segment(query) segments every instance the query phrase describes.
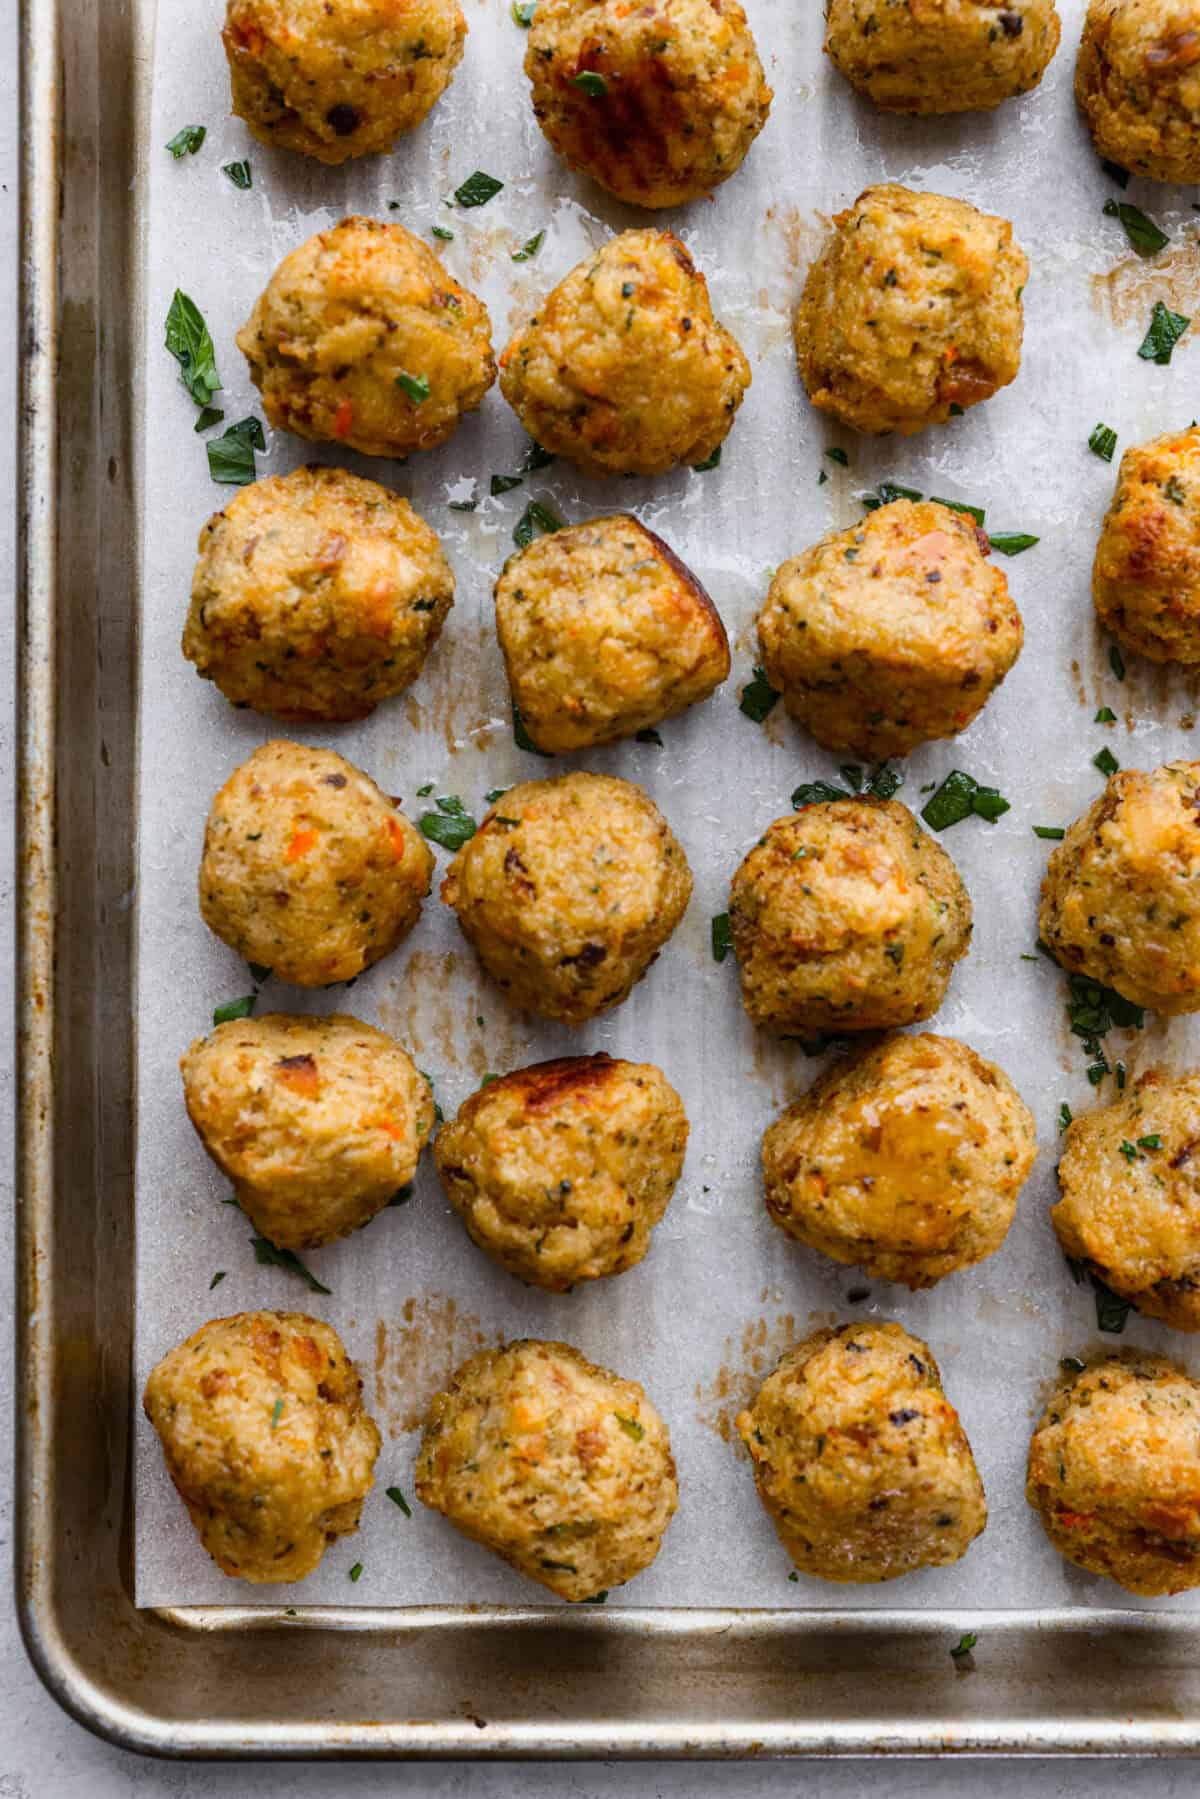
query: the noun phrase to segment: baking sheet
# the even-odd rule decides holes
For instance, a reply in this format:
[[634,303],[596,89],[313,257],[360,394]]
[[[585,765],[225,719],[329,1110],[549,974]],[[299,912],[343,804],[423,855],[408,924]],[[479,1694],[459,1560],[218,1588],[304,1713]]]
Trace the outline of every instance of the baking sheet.
[[[249,990],[245,967],[199,921],[194,884],[209,798],[235,765],[280,727],[228,706],[179,654],[197,530],[230,493],[211,484],[193,407],[160,340],[176,285],[202,308],[216,344],[227,422],[259,408],[232,336],[281,256],[350,210],[455,231],[445,264],[489,304],[497,352],[538,297],[611,232],[648,222],[561,166],[535,128],[520,67],[525,39],[502,0],[465,0],[471,33],[457,78],[426,124],[393,155],[329,171],[259,147],[230,116],[218,9],[162,0],[154,50],[154,127],[140,170],[149,192],[140,784],[136,1387],[164,1352],[208,1317],[257,1306],[310,1310],[335,1324],[358,1363],[385,1441],[362,1527],[298,1587],[254,1588],[222,1577],[195,1539],[144,1417],[137,1420],[135,1573],[138,1604],[528,1604],[539,1591],[414,1502],[415,1424],[431,1393],[473,1349],[517,1335],[557,1336],[644,1384],[671,1426],[681,1504],[656,1564],[608,1602],[658,1606],[1112,1606],[1119,1591],[1070,1568],[1049,1547],[1021,1495],[1027,1437],[1059,1357],[1099,1347],[1091,1293],[1072,1285],[1048,1222],[1060,1103],[1089,1104],[1084,1055],[1066,1029],[1063,978],[1033,951],[1037,886],[1047,850],[1030,825],[1068,823],[1100,790],[1091,757],[1106,742],[1125,766],[1193,753],[1196,686],[1134,661],[1118,684],[1087,599],[1091,551],[1115,473],[1087,451],[1087,434],[1101,418],[1128,444],[1190,420],[1200,408],[1196,345],[1186,338],[1165,370],[1135,356],[1155,298],[1200,318],[1200,255],[1188,193],[1134,181],[1127,193],[1171,231],[1172,249],[1144,265],[1100,207],[1114,195],[1075,117],[1069,88],[1082,4],[1064,6],[1064,44],[1041,90],[988,116],[889,122],[855,98],[822,58],[820,9],[758,0],[751,19],[776,97],[772,117],[741,172],[712,198],[667,215],[708,277],[715,310],[750,356],[755,380],[715,472],[596,483],[560,462],[500,498],[487,497],[489,475],[518,467],[525,436],[496,389],[446,446],[401,466],[271,434],[260,474],[314,459],[355,467],[407,496],[440,533],[459,582],[455,611],[419,683],[363,724],[301,734],[348,755],[416,814],[426,781],[482,814],[484,791],[549,772],[514,746],[489,591],[527,500],[544,496],[570,521],[615,508],[633,509],[689,562],[721,608],[734,648],[734,677],[712,701],[663,728],[663,748],[629,743],[558,762],[622,774],[646,786],[684,844],[696,878],[691,909],[655,967],[623,1007],[576,1033],[514,1013],[481,975],[436,890],[402,949],[344,991],[308,994],[270,982],[259,1010],[349,1010],[395,1033],[430,1073],[447,1116],[488,1072],[594,1048],[659,1063],[684,1096],[693,1131],[683,1180],[640,1268],[562,1297],[524,1289],[474,1249],[448,1210],[426,1156],[412,1202],[307,1259],[329,1298],[253,1261],[248,1226],[194,1137],[182,1104],[176,1061],[219,1003]],[[1003,565],[1027,624],[1023,658],[971,730],[908,760],[903,800],[958,766],[1005,792],[1013,808],[995,827],[970,819],[943,837],[975,900],[976,938],[932,1027],[962,1038],[1010,1072],[1037,1116],[1042,1154],[1003,1250],[980,1267],[917,1296],[838,1267],[786,1241],[762,1210],[757,1160],[761,1130],[822,1066],[753,1032],[739,1005],[735,963],[714,964],[708,934],[739,859],[803,778],[836,777],[834,764],[776,710],[760,728],[737,711],[753,661],[753,618],[774,565],[862,512],[855,496],[883,478],[985,506],[991,528],[1038,533],[1040,545]],[[793,1580],[730,1431],[731,1416],[784,1349],[815,1325],[853,1317],[893,1317],[930,1341],[972,1441],[991,1504],[989,1528],[962,1562],[881,1589]],[[825,218],[883,178],[958,196],[1010,217],[1032,264],[1018,382],[965,417],[910,441],[861,439],[826,424],[806,403],[794,371],[789,316]],[[1196,1026],[1149,1018],[1144,1032],[1110,1040],[1132,1069],[1194,1058]],[[1189,1340],[1131,1316],[1122,1343],[1165,1349],[1200,1370]],[[446,210],[453,188],[478,167],[506,182],[485,209]],[[202,152],[177,163],[161,147],[184,123],[207,124]],[[220,166],[247,155],[254,187],[238,192]],[[523,265],[510,254],[543,227],[545,244]],[[383,1496],[389,1484],[409,1495],[411,1521]],[[1092,724],[1100,704],[1118,711],[1115,729]],[[835,443],[847,449],[849,470],[822,458]],[[474,493],[475,513],[447,510]]]

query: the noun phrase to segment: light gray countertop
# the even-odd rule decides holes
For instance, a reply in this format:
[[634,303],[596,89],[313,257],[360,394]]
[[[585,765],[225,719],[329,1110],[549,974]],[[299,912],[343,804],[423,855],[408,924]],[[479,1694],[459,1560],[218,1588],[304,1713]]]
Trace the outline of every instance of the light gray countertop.
[[[126,1795],[285,1795],[297,1799],[310,1795],[412,1793],[435,1799],[486,1794],[501,1799],[598,1799],[603,1796],[737,1795],[739,1799],[768,1799],[802,1790],[806,1799],[833,1799],[876,1791],[901,1799],[954,1794],[956,1799],[981,1799],[997,1789],[1037,1799],[1102,1799],[1119,1791],[1130,1799],[1170,1799],[1196,1790],[1198,1775],[1194,1762],[916,1762],[813,1764],[650,1764],[178,1765],[143,1760],[96,1740],[62,1713],[42,1689],[26,1660],[10,1601],[0,1605],[0,1799],[122,1799]],[[17,239],[15,0],[0,0],[0,341],[10,347],[0,362],[0,564],[5,627],[0,636],[0,756],[6,809],[11,815],[14,518],[13,514]],[[5,938],[0,964],[0,1006],[11,1006],[12,833],[0,833],[0,919]],[[0,1050],[0,1119],[6,1168],[11,1168],[13,1080],[10,1031]],[[11,1457],[12,1356],[0,1356],[0,1453],[6,1470]],[[12,1316],[12,1249],[7,1240],[0,1248],[0,1307]],[[5,1480],[0,1488],[0,1542],[9,1545],[12,1511]],[[987,1680],[985,1645],[974,1678]],[[5,1206],[0,1235],[8,1236],[12,1205]]]

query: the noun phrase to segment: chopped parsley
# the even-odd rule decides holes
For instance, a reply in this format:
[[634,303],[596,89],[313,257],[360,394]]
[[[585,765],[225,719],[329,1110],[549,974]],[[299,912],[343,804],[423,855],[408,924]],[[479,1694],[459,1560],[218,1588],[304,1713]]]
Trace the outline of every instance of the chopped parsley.
[[278,1398],[275,1403],[271,1415],[270,1426],[273,1431],[277,1426],[284,1408],[284,1399]]
[[1106,424],[1098,423],[1094,428],[1088,439],[1088,447],[1098,457],[1106,462],[1111,462],[1118,439],[1117,432]]
[[726,912],[713,917],[711,921],[711,947],[713,959],[718,963],[723,963],[732,948],[732,933],[730,915]]
[[489,807],[495,804],[510,789],[504,788],[495,788],[488,791],[485,795],[485,802]]
[[196,404],[202,408],[211,406],[213,396],[222,386],[216,366],[214,345],[203,316],[192,300],[177,287],[174,293],[165,323],[165,347],[179,363],[182,381]]
[[512,0],[511,15],[515,23],[521,28],[528,29],[531,24],[536,8],[536,0]]
[[933,831],[941,832],[973,815],[993,824],[1010,809],[1010,804],[995,788],[982,785],[965,771],[953,770],[943,781],[924,806],[921,816]]
[[484,171],[476,170],[454,191],[454,199],[461,208],[468,209],[485,205],[502,190],[504,183]]
[[705,460],[692,466],[692,472],[700,473],[710,471],[720,466],[722,451],[722,446],[718,445]]
[[1123,682],[1126,675],[1126,667],[1122,653],[1118,645],[1114,643],[1109,648],[1109,662],[1112,673],[1117,680]]
[[1107,778],[1111,778],[1119,769],[1119,762],[1108,746],[1104,746],[1093,759],[1093,765]]
[[252,171],[250,161],[243,159],[222,166],[222,171],[234,186],[241,191],[249,190],[252,186]]
[[1156,1133],[1137,1138],[1137,1147],[1142,1150],[1151,1151],[1156,1151],[1162,1148],[1162,1137]]
[[530,439],[521,467],[521,473],[530,473],[552,465],[556,459],[555,454],[546,450],[534,440]]
[[1167,245],[1169,238],[1149,217],[1136,206],[1110,198],[1103,205],[1103,213],[1107,216],[1117,218],[1123,227],[1130,245],[1140,257],[1150,257],[1155,255]]
[[742,690],[738,709],[753,722],[762,723],[779,700],[780,694],[768,681],[761,665],[754,665],[752,678]]
[[389,1486],[386,1490],[386,1495],[402,1512],[406,1518],[411,1519],[413,1515],[410,1507],[402,1490],[396,1486]]
[[255,1255],[255,1260],[259,1265],[277,1267],[303,1281],[310,1290],[328,1296],[332,1291],[317,1279],[295,1253],[290,1250],[280,1248],[264,1237],[256,1236],[250,1239]]
[[489,490],[493,497],[499,496],[521,485],[524,478],[521,474],[513,475],[493,474],[490,479]]
[[875,489],[868,492],[860,493],[857,497],[866,510],[871,511],[900,499],[905,499],[916,502],[923,498],[922,492],[887,481],[881,481]]
[[605,98],[608,92],[608,84],[606,78],[597,71],[585,70],[571,78],[571,83],[592,98]]
[[472,497],[468,499],[447,502],[449,509],[464,513],[476,511],[478,504],[478,498]]
[[[1102,1041],[1111,1028],[1144,1028],[1144,1010],[1102,984],[1079,972],[1067,975],[1067,1015],[1071,1033],[1080,1038],[1084,1053],[1093,1059],[1087,1071],[1089,1082],[1096,1087],[1110,1070]],[[1118,1087],[1122,1086],[1121,1067],[1118,1063]]]
[[361,1577],[364,1571],[364,1566],[361,1562],[357,1562],[350,1568],[348,1578],[352,1583],[356,1583]]
[[971,1631],[962,1634],[957,1644],[950,1649],[949,1654],[957,1669],[961,1671],[970,1671],[975,1667],[972,1653],[978,1642],[978,1633]]
[[608,1595],[608,1589],[603,1589],[595,1594],[588,1597],[579,1603],[598,1605],[603,1604],[607,1601]]
[[1171,361],[1173,350],[1191,322],[1189,317],[1171,312],[1161,300],[1155,302],[1150,324],[1137,353],[1141,359],[1153,362],[1159,366],[1167,366]]
[[824,457],[844,468],[849,468],[849,460],[847,452],[839,446],[832,446],[824,449]]
[[1070,1125],[1073,1120],[1072,1110],[1066,1101],[1060,1103],[1059,1116],[1059,1129],[1064,1130]]
[[414,1192],[413,1183],[409,1182],[394,1193],[387,1203],[388,1208],[396,1208],[404,1206],[411,1201]]
[[1116,714],[1109,706],[1103,706],[1097,710],[1094,720],[1095,723],[1108,725],[1116,722]]
[[254,1013],[257,997],[257,991],[253,994],[225,1002],[213,1010],[213,1022],[214,1026],[248,1017]]
[[636,1419],[614,1412],[613,1415],[626,1435],[635,1441],[641,1441],[645,1436],[644,1427]]
[[1098,1330],[1110,1334],[1120,1334],[1124,1331],[1130,1311],[1134,1309],[1132,1302],[1114,1293],[1094,1270],[1088,1269],[1088,1276],[1093,1289]]
[[437,239],[445,242],[454,241],[455,234],[452,230],[440,225],[434,225],[431,229],[433,236]]
[[842,765],[841,772],[848,785],[844,789],[831,782],[822,780],[800,784],[791,792],[792,809],[798,811],[807,805],[853,797],[858,794],[884,800],[891,799],[904,783],[903,773],[893,767],[889,761],[876,766],[864,780],[863,771],[858,765]]
[[423,375],[414,376],[406,372],[401,372],[395,379],[395,385],[400,388],[414,405],[420,405],[430,397],[430,384],[428,378]]
[[992,548],[1007,556],[1014,556],[1031,547],[1035,546],[1040,540],[1037,535],[1025,533],[989,533],[989,541]]
[[1118,164],[1108,159],[1101,159],[1100,165],[1104,173],[1122,189],[1127,188],[1130,178],[1130,172]]
[[660,734],[656,729],[648,727],[638,731],[635,735],[635,742],[652,745],[658,747],[663,747],[663,740]]
[[202,125],[187,125],[179,130],[167,143],[166,147],[176,161],[187,155],[195,155],[199,150],[206,138],[206,127]]
[[1065,830],[1061,827],[1055,827],[1035,825],[1032,828],[1033,832],[1038,838],[1046,840],[1061,841],[1065,835]]
[[[942,505],[950,509],[970,516],[981,529],[985,525],[986,512],[984,508],[937,496],[930,496],[932,503]],[[995,543],[995,537],[990,540]]]
[[475,833],[478,826],[467,811],[460,797],[456,795],[438,796],[434,802],[438,810],[423,813],[418,820],[419,829],[430,840],[451,851],[458,851]]
[[538,536],[555,532],[563,528],[565,522],[548,503],[532,499],[526,507],[513,531],[513,540],[518,548],[525,548]]
[[213,1291],[226,1277],[226,1270],[217,1270],[214,1274],[210,1282],[209,1292]]
[[200,434],[210,429],[224,418],[224,410],[210,406],[205,406],[199,411],[193,429],[196,434]]
[[251,415],[228,427],[222,435],[208,442],[206,448],[211,479],[218,484],[242,486],[253,482],[257,475],[255,452],[265,450],[265,431],[258,417]]
[[519,250],[512,253],[511,260],[518,263],[524,262],[533,258],[539,251],[544,241],[546,233],[544,229],[537,232],[526,241]]

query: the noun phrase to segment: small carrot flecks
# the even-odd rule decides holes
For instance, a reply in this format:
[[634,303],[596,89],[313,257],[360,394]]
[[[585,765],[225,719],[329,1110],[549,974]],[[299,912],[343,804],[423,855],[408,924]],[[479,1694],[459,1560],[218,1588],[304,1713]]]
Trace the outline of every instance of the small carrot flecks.
[[299,826],[294,832],[286,850],[286,858],[288,862],[294,862],[306,855],[315,847],[318,841],[318,833],[313,829]]
[[336,410],[334,420],[334,433],[339,438],[346,438],[353,423],[353,406],[351,401],[347,398],[341,401]]

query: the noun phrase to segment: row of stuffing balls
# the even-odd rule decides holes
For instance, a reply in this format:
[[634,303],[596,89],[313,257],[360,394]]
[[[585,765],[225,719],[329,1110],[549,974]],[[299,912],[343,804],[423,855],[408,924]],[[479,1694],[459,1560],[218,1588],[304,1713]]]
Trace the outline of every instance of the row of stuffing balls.
[[[773,822],[734,875],[729,918],[747,1012],[777,1036],[872,1033],[769,1126],[762,1147],[767,1214],[807,1248],[919,1289],[999,1248],[1035,1157],[1034,1122],[1006,1074],[960,1042],[897,1029],[931,1017],[971,936],[971,905],[952,861],[899,802],[847,797]],[[488,1081],[435,1137],[430,1087],[400,1044],[358,1019],[277,1014],[222,1023],[181,1061],[188,1114],[254,1225],[280,1248],[309,1248],[364,1226],[410,1182],[429,1140],[445,1194],[477,1246],[515,1276],[555,1292],[640,1262],[682,1172],[689,1121],[661,1070],[596,1054],[541,1064]],[[415,680],[452,604],[454,581],[434,531],[385,488],[333,469],[308,469],[246,488],[202,533],[184,651],[233,703],[299,722],[357,719]],[[965,728],[1017,657],[1022,625],[982,533],[951,508],[898,501],[781,566],[758,620],[764,667],[796,719],[825,746],[883,758]],[[556,1342],[523,1341],[469,1359],[431,1405],[417,1462],[418,1497],[525,1573],[568,1599],[594,1598],[652,1562],[678,1500],[667,1428],[641,1388]],[[986,1524],[986,1502],[970,1448],[928,1347],[891,1322],[817,1331],[786,1356],[738,1420],[762,1499],[796,1567],[833,1581],[875,1581],[958,1559]],[[358,1520],[381,1444],[353,1366],[332,1327],[306,1315],[261,1311],[209,1322],[157,1364],[144,1403],[204,1546],[227,1573],[265,1583],[301,1579]],[[795,315],[798,363],[813,404],[858,430],[913,432],[986,398],[1017,374],[1026,263],[1006,224],[952,198],[874,187],[835,220]],[[441,888],[486,971],[516,1006],[579,1025],[626,998],[683,916],[692,888],[686,855],[648,795],[626,780],[578,772],[508,789],[451,862]],[[496,378],[486,309],[403,227],[352,217],[284,259],[239,337],[271,423],[304,436],[396,458],[443,442]],[[682,244],[666,232],[617,236],[565,278],[503,353],[501,387],[535,442],[592,473],[654,473],[715,455],[751,377]],[[212,803],[199,882],[203,918],[239,955],[304,988],[350,980],[402,942],[431,886],[432,855],[397,803],[341,756],[275,740],[237,769]],[[617,514],[542,537],[510,560],[496,585],[496,621],[514,697],[534,746],[551,755],[628,737],[708,697],[731,668],[719,613],[675,552],[631,517]],[[735,171],[772,99],[738,0],[539,0],[526,57],[538,119],[556,149],[622,198],[651,208],[697,197]],[[1200,1585],[1199,1385],[1166,1359],[1139,1356],[1075,1367],[1052,1398],[1031,1442],[1027,1494],[1063,1555],[1140,1593]],[[385,148],[427,114],[460,60],[465,24],[453,0],[422,0],[401,10],[364,0],[230,0],[225,36],[236,109],[260,138],[331,162]],[[1200,762],[1118,774],[1051,857],[1042,893],[1041,934],[1058,961],[1166,1014],[1200,1009]],[[1194,1248],[1200,1076],[1154,1074],[1069,1128],[1053,1219],[1064,1247],[1149,1316],[1200,1329],[1200,1272]],[[884,108],[919,113],[989,106],[1037,84],[1060,36],[1053,4],[829,0],[826,47],[840,71]],[[1128,452],[1095,558],[1095,604],[1121,641],[1153,659],[1200,663],[1200,437],[1195,428]],[[1075,91],[1102,155],[1160,180],[1200,179],[1200,16],[1157,0],[1091,0]]]
[[[733,0],[537,0],[516,14],[530,28],[525,63],[535,117],[550,144],[569,163],[627,204],[659,209],[702,197],[735,173],[767,119],[773,99],[743,6]],[[467,26],[456,0],[412,0],[402,8],[379,0],[229,0],[223,39],[230,70],[234,109],[260,141],[333,164],[386,150],[421,123],[449,84],[462,55]],[[824,49],[845,79],[885,112],[945,114],[990,108],[1037,87],[1060,42],[1060,20],[1051,0],[826,0]],[[1101,155],[1139,173],[1171,183],[1200,180],[1200,77],[1195,48],[1200,19],[1195,0],[1089,0],[1076,66],[1075,95]]]

